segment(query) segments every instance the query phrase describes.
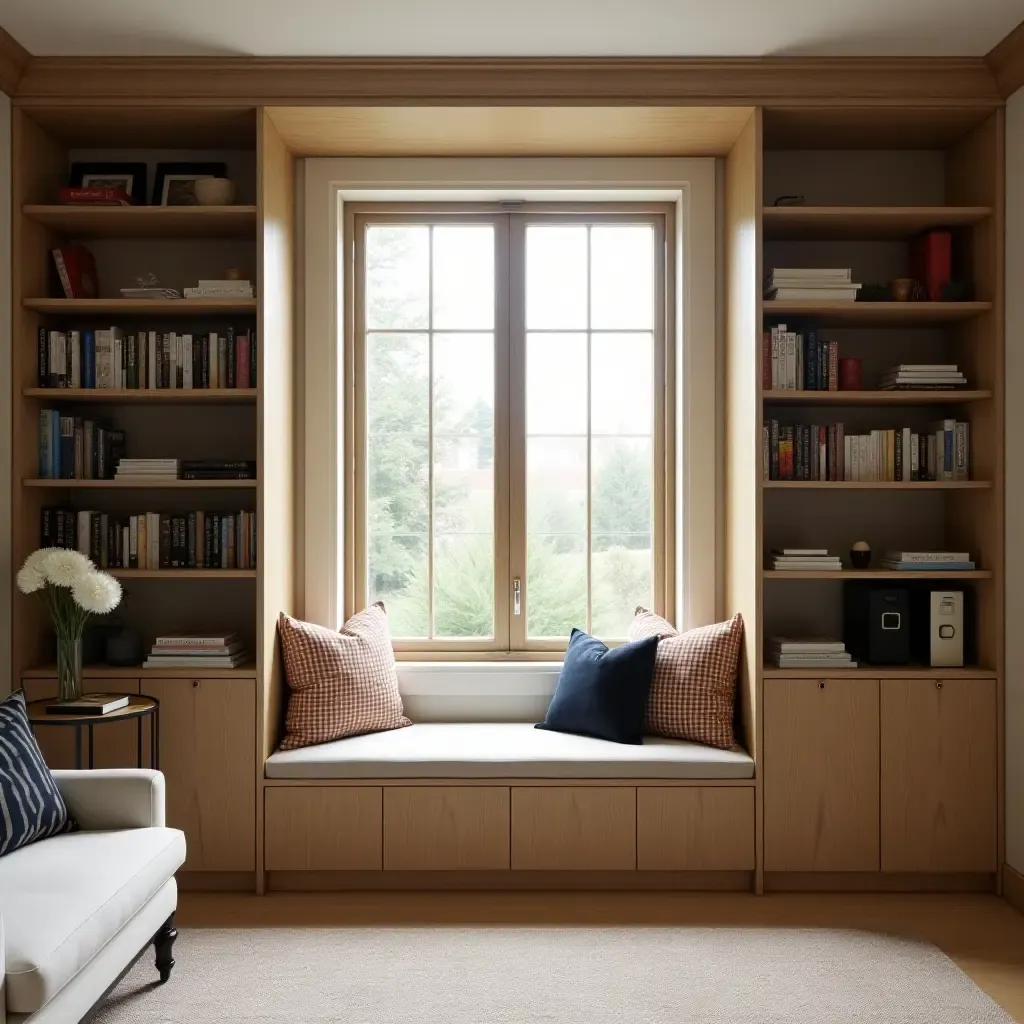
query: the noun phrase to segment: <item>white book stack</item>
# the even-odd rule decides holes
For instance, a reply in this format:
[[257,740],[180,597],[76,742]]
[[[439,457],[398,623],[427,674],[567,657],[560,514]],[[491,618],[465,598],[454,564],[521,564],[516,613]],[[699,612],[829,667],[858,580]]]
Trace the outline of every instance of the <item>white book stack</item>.
[[254,290],[251,282],[247,280],[215,279],[199,280],[197,287],[185,287],[184,294],[186,299],[205,298],[220,298],[231,299],[254,298]]
[[790,548],[772,549],[772,569],[778,571],[840,571],[843,567],[839,556],[829,554],[828,549]]
[[179,479],[179,459],[143,458],[121,458],[116,468],[115,479],[125,481],[148,482],[163,482]]
[[824,673],[837,669],[858,667],[846,650],[843,641],[822,637],[793,638],[774,635],[769,642],[768,657],[771,662],[780,668],[806,668],[819,669]]
[[958,369],[957,364],[899,364],[888,369],[879,383],[879,388],[885,390],[897,390],[901,389],[914,390],[947,389],[965,386],[967,382],[966,378]]
[[236,668],[245,664],[248,657],[241,639],[237,634],[212,632],[207,634],[180,633],[157,637],[143,668],[192,668],[197,669]]
[[861,285],[852,282],[852,273],[851,269],[829,268],[775,268],[765,277],[764,288],[765,298],[783,301],[855,301]]

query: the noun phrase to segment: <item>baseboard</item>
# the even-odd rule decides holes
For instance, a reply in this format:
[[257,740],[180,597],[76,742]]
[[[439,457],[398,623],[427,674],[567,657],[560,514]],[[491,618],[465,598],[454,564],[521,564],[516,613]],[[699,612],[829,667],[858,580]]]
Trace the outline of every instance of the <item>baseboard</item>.
[[935,873],[827,872],[765,872],[764,881],[765,892],[996,892],[996,877],[994,873]]
[[256,892],[256,871],[243,872],[194,871],[179,871],[175,877],[180,891],[219,892]]
[[1002,872],[1002,896],[1009,904],[1022,913],[1024,913],[1024,875],[1008,864],[1004,862]]
[[422,891],[451,890],[506,891],[510,890],[689,891],[751,892],[754,873],[747,871],[673,872],[531,871],[269,871],[267,875],[267,891],[329,891],[396,890]]

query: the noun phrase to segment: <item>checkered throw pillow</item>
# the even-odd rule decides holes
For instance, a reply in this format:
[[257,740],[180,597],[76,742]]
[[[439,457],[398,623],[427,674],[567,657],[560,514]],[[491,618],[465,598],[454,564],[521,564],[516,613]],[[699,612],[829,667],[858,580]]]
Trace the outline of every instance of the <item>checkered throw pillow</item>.
[[635,641],[654,636],[661,637],[656,654],[653,681],[648,700],[645,727],[649,733],[697,742],[723,749],[739,750],[734,733],[734,721],[737,667],[743,632],[742,617],[738,614],[727,621],[693,629],[681,634],[664,618],[640,606],[630,626],[628,640]]
[[280,614],[279,625],[286,677],[290,690],[286,720],[286,734],[280,749],[293,749],[356,735],[399,728],[412,725],[404,715],[386,612],[381,602],[353,615],[338,632]]

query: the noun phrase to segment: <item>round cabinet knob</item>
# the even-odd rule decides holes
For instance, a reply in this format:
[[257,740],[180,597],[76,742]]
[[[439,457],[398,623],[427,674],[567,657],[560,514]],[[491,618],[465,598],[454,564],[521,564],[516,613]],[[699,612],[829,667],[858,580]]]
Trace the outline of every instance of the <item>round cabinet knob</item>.
[[198,680],[194,680],[193,679],[192,684],[194,688],[198,688],[200,684]]
[[942,690],[943,684],[941,680],[937,680],[935,684],[936,689]]
[[824,690],[826,686],[826,684],[824,680],[820,680],[818,684],[819,689]]

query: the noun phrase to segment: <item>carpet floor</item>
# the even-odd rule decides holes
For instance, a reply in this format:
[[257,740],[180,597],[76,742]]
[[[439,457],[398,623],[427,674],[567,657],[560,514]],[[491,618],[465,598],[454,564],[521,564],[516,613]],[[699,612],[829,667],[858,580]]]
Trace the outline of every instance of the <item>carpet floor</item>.
[[851,930],[763,928],[631,927],[485,927],[182,929],[173,951],[177,964],[167,985],[156,985],[149,951],[114,991],[96,1017],[95,1024],[271,1024],[635,1024],[987,1024],[1006,1024],[1012,1020],[933,944]]

